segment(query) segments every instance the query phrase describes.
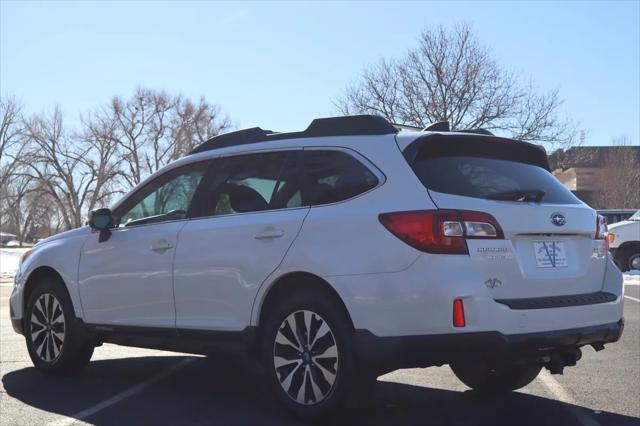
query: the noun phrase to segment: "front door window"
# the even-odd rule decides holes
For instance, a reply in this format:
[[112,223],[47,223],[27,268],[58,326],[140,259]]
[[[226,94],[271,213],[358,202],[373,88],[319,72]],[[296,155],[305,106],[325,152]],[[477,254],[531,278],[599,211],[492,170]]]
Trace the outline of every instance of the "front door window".
[[171,171],[151,182],[123,205],[120,214],[115,214],[117,227],[129,227],[143,224],[185,219],[195,192],[206,171],[208,163],[198,163]]

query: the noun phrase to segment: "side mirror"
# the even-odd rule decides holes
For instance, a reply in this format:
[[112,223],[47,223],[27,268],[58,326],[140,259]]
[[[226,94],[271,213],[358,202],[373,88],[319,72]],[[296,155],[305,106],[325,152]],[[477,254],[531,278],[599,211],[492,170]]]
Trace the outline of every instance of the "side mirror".
[[102,208],[92,211],[90,216],[89,225],[91,228],[100,232],[99,238],[99,242],[102,242],[108,240],[111,234],[110,228],[112,227],[113,223],[113,217],[110,208]]

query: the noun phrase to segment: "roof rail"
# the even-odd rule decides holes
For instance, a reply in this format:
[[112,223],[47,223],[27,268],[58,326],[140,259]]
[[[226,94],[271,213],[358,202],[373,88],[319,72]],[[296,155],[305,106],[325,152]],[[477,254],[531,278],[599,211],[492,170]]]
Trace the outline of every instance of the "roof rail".
[[269,133],[259,127],[256,127],[237,131],[230,132],[216,136],[206,141],[198,146],[189,153],[189,155],[198,153],[214,149],[238,145],[262,142],[268,140]]
[[[450,129],[450,125],[448,121],[441,121],[429,125],[422,130],[424,131],[443,132],[447,132],[451,131]],[[474,128],[476,129],[454,130],[457,132],[463,133],[478,134],[493,136],[495,135],[488,130],[479,128]]]
[[457,132],[473,134],[478,134],[485,135],[494,136],[494,134],[488,130],[479,128],[475,128],[477,129],[472,129],[460,130]]
[[322,118],[314,119],[303,132],[278,133],[256,127],[227,133],[211,138],[194,149],[189,154],[194,154],[214,149],[238,145],[257,143],[272,140],[312,137],[335,136],[376,135],[393,134],[398,133],[398,129],[382,117],[374,115],[355,115],[349,116]]
[[314,119],[303,133],[306,137],[336,136],[349,135],[374,135],[393,134],[398,133],[397,129],[383,117],[375,115],[353,115],[346,116],[322,118]]
[[429,125],[422,130],[423,131],[434,131],[449,132],[450,130],[450,125],[448,121],[441,121]]
[[407,131],[422,131],[424,127],[420,126],[416,126],[401,124],[393,122],[391,124],[397,129],[400,131],[406,130]]

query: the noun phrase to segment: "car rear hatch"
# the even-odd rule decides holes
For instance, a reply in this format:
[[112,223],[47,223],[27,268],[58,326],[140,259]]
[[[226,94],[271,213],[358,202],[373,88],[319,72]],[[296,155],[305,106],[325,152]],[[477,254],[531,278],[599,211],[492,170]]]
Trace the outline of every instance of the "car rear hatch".
[[[494,218],[493,225],[498,228],[496,237],[483,237],[481,225],[479,236],[466,238],[468,252],[483,281],[495,299],[526,298],[593,293],[601,290],[606,264],[605,240],[596,240],[598,221],[596,212],[578,199],[549,172],[546,154],[539,146],[507,139],[477,135],[435,134],[419,138],[403,150],[405,157],[439,209],[480,212]],[[465,229],[476,225],[461,219]]]

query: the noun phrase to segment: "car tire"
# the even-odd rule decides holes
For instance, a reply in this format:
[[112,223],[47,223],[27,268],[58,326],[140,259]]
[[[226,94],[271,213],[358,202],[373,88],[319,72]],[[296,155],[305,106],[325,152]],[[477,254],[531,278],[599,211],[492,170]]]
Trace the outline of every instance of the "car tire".
[[532,382],[538,375],[542,366],[534,365],[522,365],[510,364],[493,368],[483,363],[463,363],[450,365],[453,372],[459,380],[472,389],[480,392],[489,393],[494,393],[507,392],[522,388]]
[[623,262],[623,264],[625,267],[625,271],[640,270],[640,252],[634,252],[630,251],[626,254],[626,258]]
[[24,332],[29,355],[36,369],[49,374],[71,374],[77,372],[88,364],[93,354],[94,346],[91,342],[82,339],[78,327],[70,298],[63,284],[51,279],[44,279],[38,283],[30,294],[26,306],[24,321]]
[[640,269],[640,245],[636,244],[632,244],[616,249],[614,259],[616,264],[622,272],[626,272],[636,269],[634,270]]
[[278,303],[267,316],[262,335],[261,355],[268,384],[274,391],[280,401],[291,411],[300,417],[307,419],[316,419],[325,417],[341,408],[353,408],[365,400],[376,381],[376,376],[373,370],[365,368],[357,362],[353,345],[353,329],[349,318],[343,308],[324,292],[315,290],[306,291],[294,294]]

